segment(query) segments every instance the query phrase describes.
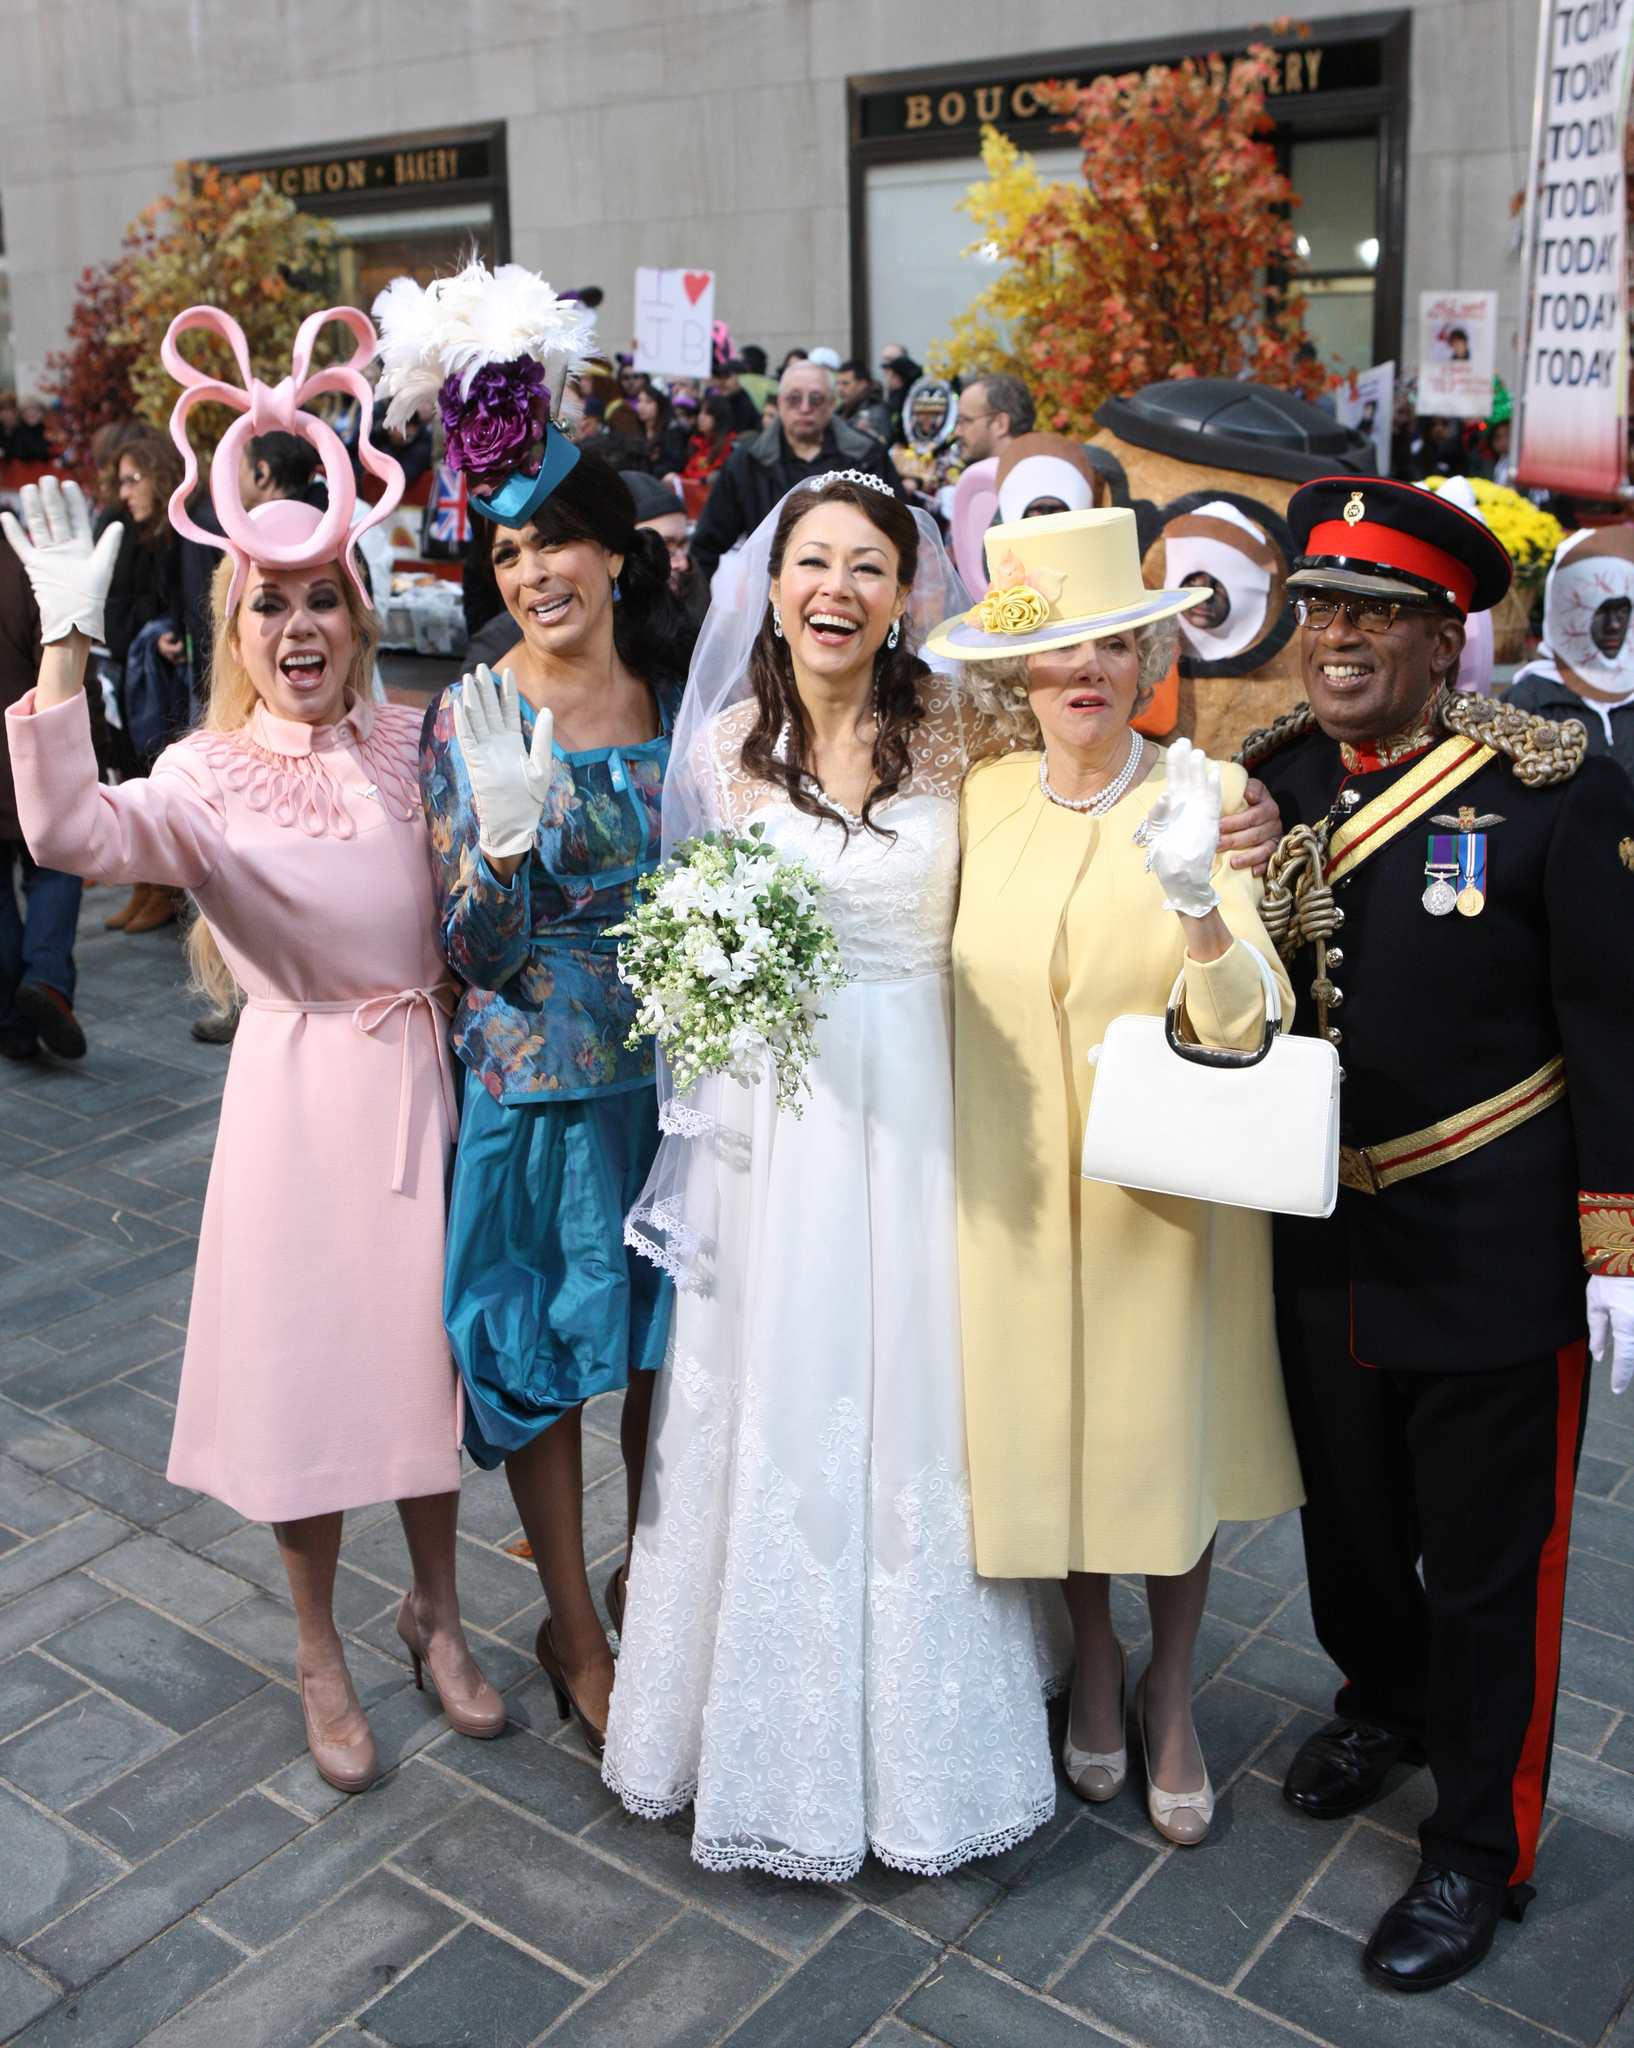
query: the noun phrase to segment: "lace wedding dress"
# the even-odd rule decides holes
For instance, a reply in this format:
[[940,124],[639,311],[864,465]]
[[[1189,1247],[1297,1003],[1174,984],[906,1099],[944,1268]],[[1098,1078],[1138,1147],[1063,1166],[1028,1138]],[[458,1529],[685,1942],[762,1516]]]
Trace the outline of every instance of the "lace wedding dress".
[[712,1226],[706,1291],[678,1293],[669,1367],[658,1381],[603,1775],[631,1811],[656,1818],[696,1802],[693,1858],[719,1870],[747,1865],[790,1878],[845,1879],[868,1850],[897,1869],[936,1874],[1024,1839],[1054,1811],[1041,1664],[1025,1584],[976,1577],[966,1470],[956,1254],[948,973],[958,874],[958,786],[968,759],[958,705],[942,694],[915,735],[915,776],[875,817],[894,838],[811,818],[735,765],[752,708],[735,706],[706,735],[723,824],[764,823],[767,839],[818,869],[850,982],[827,999],[803,1117],[777,1112],[772,1083],[721,1086],[714,1188],[693,1191]]

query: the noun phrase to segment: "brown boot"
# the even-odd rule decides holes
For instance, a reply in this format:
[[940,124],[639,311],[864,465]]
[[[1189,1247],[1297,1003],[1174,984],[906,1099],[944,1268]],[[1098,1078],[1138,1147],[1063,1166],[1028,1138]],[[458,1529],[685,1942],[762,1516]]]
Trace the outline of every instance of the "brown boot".
[[104,927],[111,930],[127,928],[132,917],[144,906],[151,891],[151,885],[140,883],[134,887],[130,896],[120,909],[104,919]]
[[136,911],[125,926],[127,934],[147,933],[177,920],[180,892],[166,888],[150,886],[147,902]]

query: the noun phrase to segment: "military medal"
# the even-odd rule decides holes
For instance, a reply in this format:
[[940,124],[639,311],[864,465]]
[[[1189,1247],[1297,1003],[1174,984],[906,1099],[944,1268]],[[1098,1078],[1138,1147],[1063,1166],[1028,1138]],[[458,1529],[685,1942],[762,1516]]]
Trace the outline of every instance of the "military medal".
[[1468,917],[1479,915],[1484,908],[1486,884],[1486,835],[1482,833],[1460,834],[1458,841],[1458,858],[1456,908],[1461,915]]
[[1427,859],[1425,869],[1427,884],[1422,897],[1423,906],[1432,916],[1444,917],[1458,907],[1458,890],[1455,883],[1460,871],[1457,836],[1449,834],[1432,834],[1429,838]]
[[1478,814],[1473,806],[1461,806],[1455,815],[1436,815],[1430,822],[1456,831],[1431,835],[1426,873],[1431,879],[1423,897],[1424,906],[1432,915],[1445,916],[1455,908],[1466,917],[1478,916],[1484,908],[1487,882],[1487,828],[1505,822],[1500,814]]

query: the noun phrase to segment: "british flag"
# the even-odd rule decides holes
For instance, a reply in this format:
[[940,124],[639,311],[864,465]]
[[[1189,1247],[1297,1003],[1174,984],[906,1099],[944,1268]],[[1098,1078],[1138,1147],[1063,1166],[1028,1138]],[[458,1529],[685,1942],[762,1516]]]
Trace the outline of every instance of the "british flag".
[[438,466],[435,483],[429,506],[429,538],[448,545],[463,547],[470,542],[472,531],[466,479],[463,474],[444,464]]

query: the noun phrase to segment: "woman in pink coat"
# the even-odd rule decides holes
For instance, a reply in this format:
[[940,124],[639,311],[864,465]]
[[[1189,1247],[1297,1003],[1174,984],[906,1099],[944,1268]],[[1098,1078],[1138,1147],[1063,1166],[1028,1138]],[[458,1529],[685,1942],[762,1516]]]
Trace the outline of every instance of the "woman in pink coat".
[[[298,402],[313,390],[361,385],[374,329],[356,312],[316,315],[297,338],[293,377],[271,392],[251,379],[241,332],[214,309],[194,309],[172,324],[163,359],[188,387],[171,422],[189,472],[170,504],[173,525],[204,540],[184,513],[195,471],[183,420],[200,395],[244,406],[212,463],[212,493],[229,547],[212,589],[216,627],[209,699],[201,727],[167,749],[146,781],[99,786],[82,683],[112,564],[104,546],[93,551],[78,486],[24,492],[29,539],[5,520],[39,598],[45,648],[37,688],[6,714],[23,834],[41,862],[83,876],[188,889],[201,912],[189,944],[205,983],[233,978],[248,996],[231,1059],[206,1199],[168,1478],[274,1525],[298,1618],[297,1681],[316,1767],[337,1788],[363,1790],[377,1769],[372,1737],[349,1678],[331,1604],[344,1510],[395,1498],[415,1571],[396,1624],[420,1678],[426,1663],[450,1721],[465,1734],[498,1735],[505,1705],[472,1661],[460,1624],[454,1565],[462,1416],[441,1314],[445,1178],[457,1116],[443,1022],[453,998],[437,935],[437,903],[418,786],[416,713],[367,701],[377,626],[353,556],[351,469],[338,440]],[[277,500],[246,513],[236,497],[239,441],[277,427],[306,433],[325,459],[330,510]],[[208,326],[234,346],[249,393],[203,379],[174,348],[185,326]],[[360,345],[348,368],[304,376],[317,327],[335,317],[352,326]],[[389,482],[376,519],[402,494],[399,466],[370,449],[363,459]]]

